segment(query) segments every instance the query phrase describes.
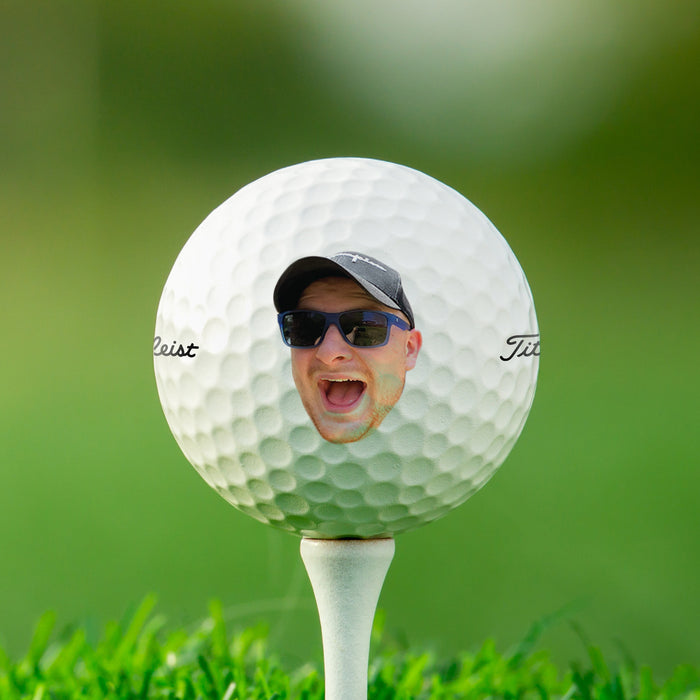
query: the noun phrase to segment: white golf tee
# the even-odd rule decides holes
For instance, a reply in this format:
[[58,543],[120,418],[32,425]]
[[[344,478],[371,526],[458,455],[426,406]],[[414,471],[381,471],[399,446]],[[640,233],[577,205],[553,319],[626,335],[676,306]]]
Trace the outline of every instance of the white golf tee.
[[369,649],[372,625],[380,592],[395,550],[394,539],[346,540],[323,540],[303,538],[301,542],[301,555],[310,579],[316,600],[321,624],[324,658],[325,700],[367,700]]

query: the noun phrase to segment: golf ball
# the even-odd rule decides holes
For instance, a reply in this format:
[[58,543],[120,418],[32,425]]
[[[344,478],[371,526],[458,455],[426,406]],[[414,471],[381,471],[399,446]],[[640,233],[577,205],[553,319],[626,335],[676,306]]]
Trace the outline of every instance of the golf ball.
[[[260,521],[310,538],[389,537],[442,517],[477,491],[503,462],[522,430],[534,397],[539,360],[539,336],[532,296],[524,274],[508,244],[484,214],[454,189],[414,169],[382,161],[358,158],[332,158],[303,163],[279,170],[248,184],[213,211],[192,234],[174,263],[161,297],[155,326],[154,363],[158,392],[168,424],[184,454],[207,483],[236,508]],[[272,296],[277,279],[292,261],[307,255],[330,255],[349,250],[368,254],[399,270],[424,341],[416,367],[408,373],[403,394],[381,425],[359,441],[341,444],[326,442],[315,429],[302,404],[292,377],[290,351],[281,340]]]

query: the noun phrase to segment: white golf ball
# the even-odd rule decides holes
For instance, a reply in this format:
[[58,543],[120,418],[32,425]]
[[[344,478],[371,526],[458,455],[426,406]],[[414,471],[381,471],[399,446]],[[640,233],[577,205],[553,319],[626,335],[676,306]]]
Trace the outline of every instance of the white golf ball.
[[[168,424],[183,452],[207,483],[238,509],[262,522],[312,538],[391,536],[439,518],[463,502],[487,481],[511,450],[525,423],[534,395],[539,359],[539,334],[529,285],[510,247],[484,214],[458,192],[421,172],[396,164],[362,158],[331,158],[283,168],[247,185],[214,210],[195,231],[177,258],[163,290],[155,327],[154,362],[158,391]],[[364,252],[398,269],[424,339],[416,368],[408,373],[403,394],[381,425],[360,441],[341,444],[326,442],[316,431],[301,402],[291,374],[290,351],[281,341],[272,292],[281,273],[296,259],[310,255],[329,255],[348,250]]]

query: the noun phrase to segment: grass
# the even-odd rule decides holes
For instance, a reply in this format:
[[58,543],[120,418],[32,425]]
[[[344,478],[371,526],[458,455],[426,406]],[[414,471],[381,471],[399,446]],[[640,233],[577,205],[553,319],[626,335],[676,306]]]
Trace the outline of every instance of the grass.
[[[93,643],[84,627],[54,634],[55,615],[48,613],[40,618],[26,656],[14,662],[0,649],[0,699],[52,700],[81,698],[140,699],[154,698],[220,700],[267,699],[321,700],[323,696],[322,670],[311,664],[292,669],[284,668],[267,648],[265,628],[256,626],[229,635],[220,603],[211,603],[208,616],[195,631],[167,630],[165,618],[154,614],[155,599],[148,596],[124,623],[110,622]],[[464,653],[452,659],[439,659],[430,653],[405,649],[382,639],[382,614],[375,623],[368,695],[370,700],[438,699],[571,700],[700,700],[700,675],[698,667],[680,666],[662,683],[656,681],[649,667],[637,667],[629,660],[613,671],[597,648],[587,642],[588,664],[559,669],[550,660],[546,651],[535,649],[546,622],[536,623],[516,649],[502,654],[489,639],[474,653]]]

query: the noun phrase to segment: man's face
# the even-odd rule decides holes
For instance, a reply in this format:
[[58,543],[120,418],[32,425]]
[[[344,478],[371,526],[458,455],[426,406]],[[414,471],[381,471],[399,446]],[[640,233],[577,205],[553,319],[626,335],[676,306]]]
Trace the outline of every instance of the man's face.
[[[414,329],[405,331],[391,325],[388,343],[380,347],[357,348],[348,344],[337,327],[331,324],[320,346],[313,348],[292,348],[291,353],[293,377],[304,406],[321,436],[330,442],[343,443],[359,440],[380,424],[399,398],[403,390],[406,371],[414,368],[421,343],[421,334]],[[357,283],[347,278],[333,277],[315,281],[304,290],[297,308],[335,313],[352,310],[382,310],[401,316],[401,312],[386,307],[367,294]]]

